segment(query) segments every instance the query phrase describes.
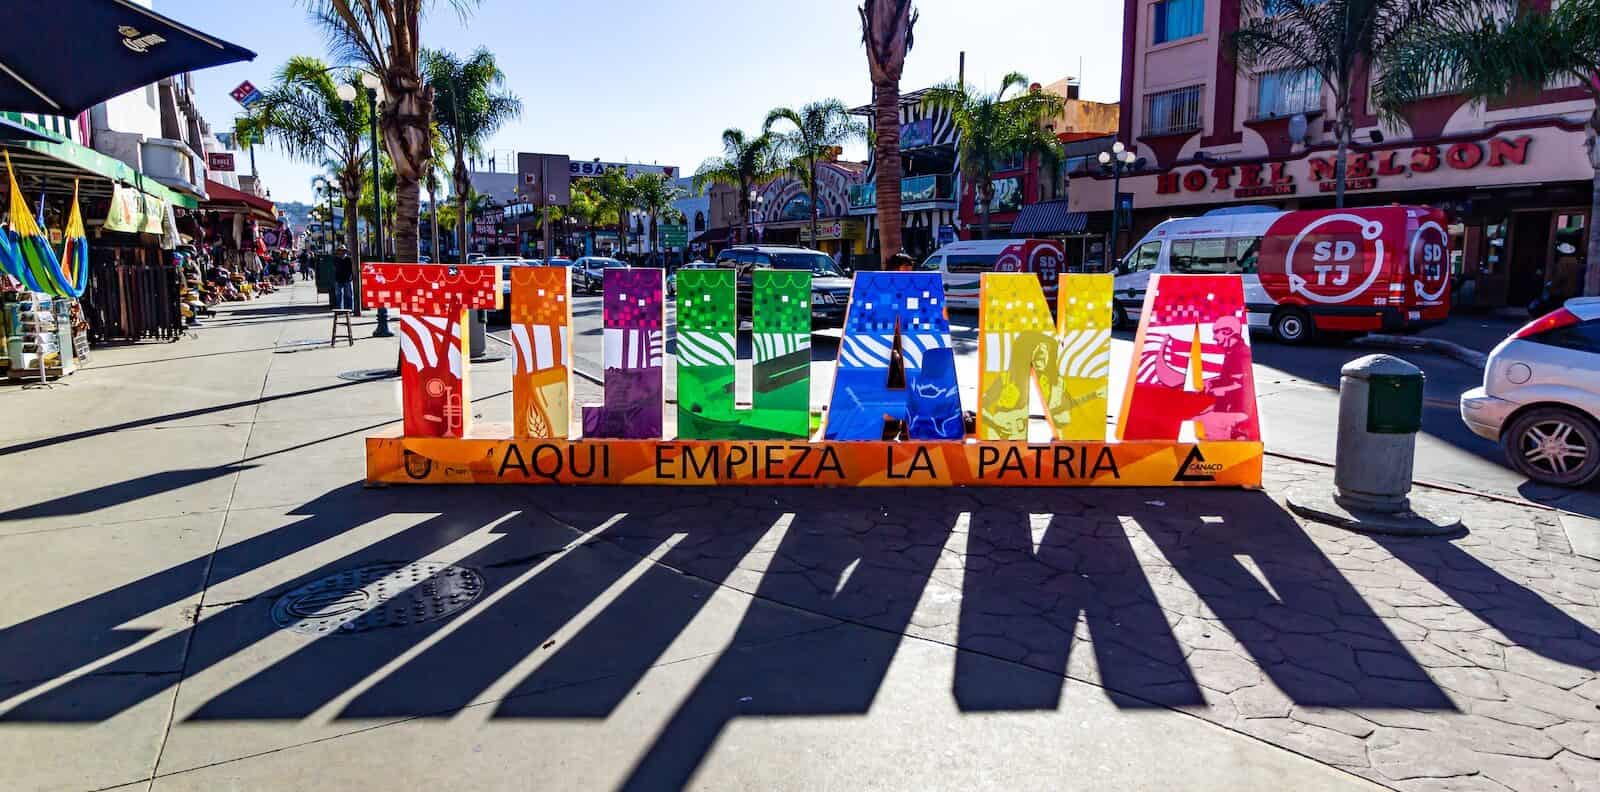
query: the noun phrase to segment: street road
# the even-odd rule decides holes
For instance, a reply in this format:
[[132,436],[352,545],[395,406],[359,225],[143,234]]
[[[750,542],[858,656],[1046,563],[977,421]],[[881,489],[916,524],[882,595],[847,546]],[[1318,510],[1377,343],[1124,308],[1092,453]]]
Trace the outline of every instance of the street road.
[[[1334,459],[1337,422],[1339,369],[1345,362],[1373,351],[1353,345],[1287,347],[1263,336],[1254,343],[1258,395],[1268,450],[1331,463]],[[1409,352],[1396,353],[1422,368],[1426,375],[1423,433],[1419,436],[1415,478],[1501,495],[1542,498],[1551,493],[1541,488],[1530,489],[1525,479],[1504,465],[1499,445],[1474,436],[1459,420],[1456,401],[1460,393],[1480,384],[1481,373],[1473,367],[1442,356]],[[598,387],[602,377],[601,300],[598,296],[578,296],[574,302],[576,368],[578,375]],[[952,336],[966,409],[975,408],[977,391],[977,314],[960,312],[952,317]],[[816,333],[813,338],[812,404],[828,403],[839,330]],[[1118,333],[1113,342],[1112,406],[1118,405],[1131,350],[1131,333]],[[742,397],[748,399],[749,339],[740,340]],[[672,366],[667,367],[668,400],[676,398]],[[1041,440],[1049,437],[1041,419],[1035,419],[1035,430]],[[506,341],[504,328],[490,327],[491,334]],[[667,309],[668,327],[673,326],[674,312],[670,300]],[[673,351],[671,332],[667,351]]]

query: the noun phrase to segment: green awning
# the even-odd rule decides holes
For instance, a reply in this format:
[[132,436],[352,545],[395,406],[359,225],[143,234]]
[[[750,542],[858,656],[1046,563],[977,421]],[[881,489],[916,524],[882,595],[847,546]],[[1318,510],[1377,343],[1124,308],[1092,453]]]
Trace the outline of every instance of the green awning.
[[[120,184],[130,185],[156,198],[175,206],[192,209],[197,208],[197,201],[192,197],[170,189],[153,178],[148,177],[121,161],[71,141],[63,140],[59,142],[14,140],[5,142],[13,151],[28,150]],[[12,159],[20,170],[27,169],[27,165],[14,153]],[[22,125],[43,130],[43,128],[25,119],[19,119]]]

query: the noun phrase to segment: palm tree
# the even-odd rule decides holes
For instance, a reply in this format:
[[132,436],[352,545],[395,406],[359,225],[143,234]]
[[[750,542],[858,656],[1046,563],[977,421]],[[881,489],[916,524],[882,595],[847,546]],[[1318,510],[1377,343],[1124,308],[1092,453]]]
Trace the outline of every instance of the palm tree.
[[791,162],[791,169],[802,182],[811,200],[810,220],[813,245],[817,238],[818,214],[817,163],[829,156],[832,150],[865,136],[867,127],[853,119],[842,102],[835,98],[806,104],[798,111],[785,106],[770,111],[763,126],[764,133],[773,134],[773,127],[780,121],[787,121],[793,130],[777,134],[776,139],[780,150]]
[[1279,71],[1313,71],[1333,94],[1337,153],[1335,161],[1336,207],[1344,207],[1346,176],[1346,155],[1354,133],[1353,93],[1368,65],[1388,62],[1393,47],[1425,30],[1471,24],[1485,18],[1494,8],[1515,0],[1244,0],[1244,22],[1227,43],[1234,59],[1240,66],[1260,72]]
[[[434,96],[431,88],[423,79],[421,67],[420,20],[424,11],[435,4],[435,0],[306,0],[314,20],[325,29],[336,57],[343,62],[360,64],[381,80],[385,102],[380,110],[379,125],[396,173],[396,222],[393,230],[397,261],[414,262],[418,253],[419,189],[432,155],[430,133]],[[478,0],[445,0],[463,17],[478,4]]]
[[1385,115],[1395,115],[1403,103],[1433,93],[1442,82],[1479,101],[1499,97],[1518,87],[1542,86],[1559,79],[1571,80],[1582,86],[1596,104],[1588,119],[1584,143],[1594,172],[1583,293],[1600,296],[1600,85],[1594,77],[1600,73],[1600,0],[1564,0],[1547,12],[1530,10],[1500,15],[1501,24],[1434,25],[1402,40],[1389,54],[1374,91]]
[[1019,155],[1026,157],[1036,156],[1052,168],[1057,160],[1058,142],[1044,126],[1046,120],[1060,113],[1065,102],[1061,97],[1040,91],[1029,91],[1007,100],[1006,95],[1012,88],[1029,86],[1028,78],[1013,71],[1003,77],[998,91],[991,94],[969,88],[963,83],[946,83],[932,89],[925,95],[924,103],[931,108],[948,111],[959,134],[959,157],[963,178],[973,186],[974,198],[981,214],[980,236],[988,239],[991,205],[994,195],[993,174],[1002,163]]
[[884,260],[901,250],[902,240],[900,136],[899,83],[906,55],[913,44],[913,30],[919,14],[912,8],[912,0],[866,0],[859,10],[870,75],[873,86],[876,201],[880,257]]
[[653,261],[656,251],[656,244],[658,237],[657,226],[658,218],[673,211],[672,203],[682,197],[684,192],[671,181],[669,177],[661,173],[640,173],[632,179],[632,189],[635,206],[646,213],[649,219],[649,252]]
[[[498,90],[504,83],[504,74],[499,68],[492,53],[480,47],[465,60],[445,51],[425,50],[424,57],[427,79],[433,91],[435,123],[453,162],[451,177],[458,203],[464,203],[470,190],[468,158],[482,155],[482,144],[504,124],[520,115],[522,107],[520,100],[513,94]],[[465,212],[459,212],[460,222],[465,223]],[[464,236],[464,226],[457,229]]]
[[740,217],[750,224],[750,196],[755,187],[783,174],[789,168],[779,155],[773,137],[766,133],[747,139],[742,129],[730,128],[722,133],[724,156],[707,159],[699,166],[693,178],[693,187],[696,193],[702,192],[709,184],[720,184],[737,188]]
[[581,180],[573,186],[570,203],[565,209],[565,215],[582,224],[585,228],[589,242],[588,249],[593,250],[593,237],[595,227],[611,222],[611,211],[604,200],[597,193],[590,180]]
[[628,246],[628,214],[637,204],[634,184],[627,176],[623,168],[613,168],[590,180],[590,184],[593,194],[597,200],[602,214],[608,219],[614,218],[618,228],[620,251],[626,253]]
[[345,206],[345,247],[352,252],[359,250],[356,208],[362,195],[367,133],[370,122],[366,102],[343,102],[338,95],[340,85],[359,86],[359,75],[355,72],[332,69],[314,56],[294,56],[280,68],[273,84],[249,113],[249,120],[241,125],[275,141],[292,159],[321,163],[339,186]]

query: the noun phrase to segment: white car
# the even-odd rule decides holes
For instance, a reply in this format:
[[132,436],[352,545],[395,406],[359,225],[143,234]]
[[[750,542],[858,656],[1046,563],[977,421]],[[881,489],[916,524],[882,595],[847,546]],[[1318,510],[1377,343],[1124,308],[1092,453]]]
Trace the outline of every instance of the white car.
[[1474,433],[1501,443],[1512,467],[1535,481],[1564,486],[1584,486],[1600,477],[1600,297],[1570,299],[1564,307],[1533,321],[1496,346],[1490,354],[1485,369],[1483,386],[1464,393],[1459,401],[1463,420]]

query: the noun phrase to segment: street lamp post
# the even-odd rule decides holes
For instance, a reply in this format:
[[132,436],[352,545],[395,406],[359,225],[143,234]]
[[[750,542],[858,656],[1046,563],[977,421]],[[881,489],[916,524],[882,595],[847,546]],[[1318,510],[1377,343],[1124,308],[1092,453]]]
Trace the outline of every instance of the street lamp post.
[[1115,141],[1110,151],[1103,151],[1097,156],[1102,168],[1110,168],[1113,176],[1113,199],[1110,243],[1106,255],[1106,264],[1109,269],[1111,259],[1115,257],[1119,232],[1120,208],[1120,178],[1124,170],[1131,167],[1137,158],[1133,151],[1127,149],[1121,141]]
[[752,244],[755,240],[755,223],[761,207],[764,203],[764,196],[760,195],[756,190],[752,189],[749,194],[750,204],[750,215],[748,219],[748,233]]
[[[360,80],[365,90],[369,106],[369,117],[370,145],[372,156],[373,218],[373,260],[383,259],[382,207],[381,202],[381,164],[377,129],[378,103],[381,97],[382,81],[377,75],[362,71]],[[380,338],[393,336],[389,326],[387,308],[380,307],[377,312],[377,322],[372,336]],[[348,104],[356,99],[356,87],[347,83],[338,86],[338,96]],[[360,298],[358,293],[356,309],[359,313]]]

